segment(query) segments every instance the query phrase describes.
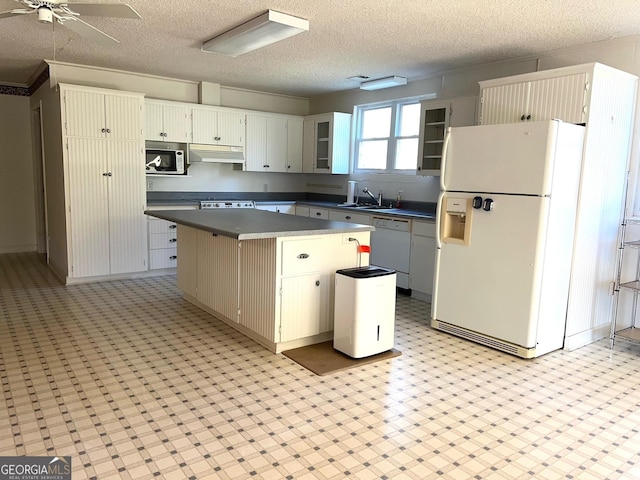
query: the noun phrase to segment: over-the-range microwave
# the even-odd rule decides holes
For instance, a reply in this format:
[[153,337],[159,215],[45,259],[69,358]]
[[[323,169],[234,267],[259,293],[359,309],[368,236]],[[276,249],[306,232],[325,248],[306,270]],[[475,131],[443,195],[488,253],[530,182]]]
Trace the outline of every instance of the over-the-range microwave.
[[146,149],[145,162],[146,174],[161,174],[165,175],[170,174],[177,175],[181,175],[185,173],[185,159],[183,150],[148,149]]

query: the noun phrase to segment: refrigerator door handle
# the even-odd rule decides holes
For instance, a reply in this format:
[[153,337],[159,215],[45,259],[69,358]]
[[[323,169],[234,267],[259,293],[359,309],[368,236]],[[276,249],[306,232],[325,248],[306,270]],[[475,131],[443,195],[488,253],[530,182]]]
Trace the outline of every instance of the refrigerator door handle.
[[442,153],[440,171],[440,186],[442,191],[446,191],[445,180],[445,172],[446,162],[448,147],[450,141],[451,131],[451,127],[447,127],[446,133],[444,139]]
[[442,208],[445,192],[441,191],[438,197],[436,209],[436,247],[438,250],[442,248],[441,235],[441,224]]

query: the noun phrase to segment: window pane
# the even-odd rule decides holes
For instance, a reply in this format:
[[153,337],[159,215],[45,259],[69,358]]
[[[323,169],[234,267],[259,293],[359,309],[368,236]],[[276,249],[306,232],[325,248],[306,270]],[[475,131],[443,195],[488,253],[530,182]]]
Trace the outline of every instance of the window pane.
[[410,138],[408,139],[397,139],[396,148],[395,169],[416,169],[417,164],[418,144],[418,138]]
[[415,136],[419,135],[420,109],[420,104],[418,103],[413,104],[401,105],[399,115],[399,129],[398,136]]
[[362,134],[361,138],[365,139],[372,138],[382,138],[389,137],[390,131],[391,114],[392,110],[391,107],[386,107],[377,109],[365,110],[362,115]]
[[[365,169],[386,169],[387,153],[388,140],[375,140],[373,141],[364,141],[360,143],[358,161],[358,168]],[[415,167],[415,161],[416,157],[414,155],[414,169]]]

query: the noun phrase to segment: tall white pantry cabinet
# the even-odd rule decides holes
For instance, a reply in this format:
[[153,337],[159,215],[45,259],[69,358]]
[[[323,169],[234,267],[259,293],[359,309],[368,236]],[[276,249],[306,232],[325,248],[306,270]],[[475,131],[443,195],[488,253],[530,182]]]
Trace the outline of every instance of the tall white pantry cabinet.
[[67,283],[83,279],[147,271],[147,224],[145,215],[146,195],[144,164],[143,111],[143,94],[60,84],[65,192],[65,207],[68,260]]
[[624,211],[626,184],[633,130],[638,77],[599,63],[591,63],[480,82],[481,94],[480,124],[510,123],[559,119],[566,122],[584,124],[586,128],[578,202],[579,212],[575,227],[576,231],[565,336],[564,348],[571,350],[609,335],[612,318],[614,281],[616,277],[618,238]]

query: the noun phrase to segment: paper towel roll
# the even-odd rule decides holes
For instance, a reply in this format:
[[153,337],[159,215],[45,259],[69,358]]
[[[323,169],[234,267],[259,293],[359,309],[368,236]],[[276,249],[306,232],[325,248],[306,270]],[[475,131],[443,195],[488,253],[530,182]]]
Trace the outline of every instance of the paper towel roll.
[[355,203],[355,194],[357,182],[355,181],[348,181],[348,190],[346,203],[350,204]]

